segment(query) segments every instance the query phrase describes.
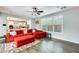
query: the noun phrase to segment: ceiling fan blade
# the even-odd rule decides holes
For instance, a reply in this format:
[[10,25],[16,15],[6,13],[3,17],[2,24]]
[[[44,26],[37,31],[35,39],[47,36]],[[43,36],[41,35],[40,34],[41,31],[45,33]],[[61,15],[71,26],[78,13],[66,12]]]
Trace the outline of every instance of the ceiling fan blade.
[[36,13],[39,15],[40,15],[40,13]]
[[37,11],[40,13],[45,12],[43,11]]

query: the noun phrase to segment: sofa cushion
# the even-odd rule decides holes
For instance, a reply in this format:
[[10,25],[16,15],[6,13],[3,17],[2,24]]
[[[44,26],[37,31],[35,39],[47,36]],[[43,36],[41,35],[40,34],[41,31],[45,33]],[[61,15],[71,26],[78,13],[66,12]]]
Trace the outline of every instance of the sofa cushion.
[[20,35],[16,35],[13,37],[19,37],[24,35],[22,34],[18,34]]
[[15,41],[22,41],[20,40],[24,41],[22,40],[28,40],[32,38],[36,38],[32,35],[26,35],[28,36],[23,36],[17,37],[16,36]]
[[19,35],[20,34],[24,34],[24,31],[22,30],[16,30],[16,34]]
[[35,35],[36,38],[42,38],[46,37],[46,32],[45,32],[41,30],[36,30]]
[[32,29],[28,29],[27,32],[28,33],[32,33]]
[[35,36],[33,35],[29,35],[25,36],[22,36],[14,38],[14,41],[16,45],[16,47],[20,47],[21,46],[32,42],[35,41]]
[[37,32],[44,32],[41,30],[34,30]]

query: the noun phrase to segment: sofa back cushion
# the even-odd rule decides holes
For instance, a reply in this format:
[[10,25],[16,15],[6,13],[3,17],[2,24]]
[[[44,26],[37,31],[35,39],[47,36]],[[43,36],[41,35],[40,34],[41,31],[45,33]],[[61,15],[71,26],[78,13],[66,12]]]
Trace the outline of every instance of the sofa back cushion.
[[28,33],[32,33],[33,32],[32,29],[28,29],[27,32]]
[[44,32],[41,30],[35,30],[35,32]]
[[16,34],[19,35],[20,34],[24,34],[24,31],[22,30],[16,30]]

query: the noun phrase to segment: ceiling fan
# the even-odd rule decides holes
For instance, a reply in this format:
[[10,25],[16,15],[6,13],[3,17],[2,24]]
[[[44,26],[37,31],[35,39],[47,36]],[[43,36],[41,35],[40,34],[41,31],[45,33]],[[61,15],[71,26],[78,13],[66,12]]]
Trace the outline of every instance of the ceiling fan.
[[36,7],[32,7],[32,11],[25,11],[27,12],[31,12],[33,14],[31,15],[37,16],[35,15],[39,15],[45,11],[40,10]]
[[57,6],[57,8],[59,8],[63,10],[64,9],[68,7],[65,6]]

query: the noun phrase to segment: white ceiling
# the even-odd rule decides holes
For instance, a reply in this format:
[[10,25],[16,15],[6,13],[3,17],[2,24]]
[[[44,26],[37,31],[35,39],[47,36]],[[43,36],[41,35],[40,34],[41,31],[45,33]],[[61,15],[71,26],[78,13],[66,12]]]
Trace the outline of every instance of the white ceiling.
[[26,12],[28,11],[32,11],[32,6],[0,6],[0,11],[4,13],[11,14],[9,15],[14,15],[25,18],[31,18],[44,16],[49,14],[54,13],[60,11],[62,10],[57,6],[36,6],[37,8],[44,11],[44,12],[40,14],[42,15],[33,16],[31,12]]

